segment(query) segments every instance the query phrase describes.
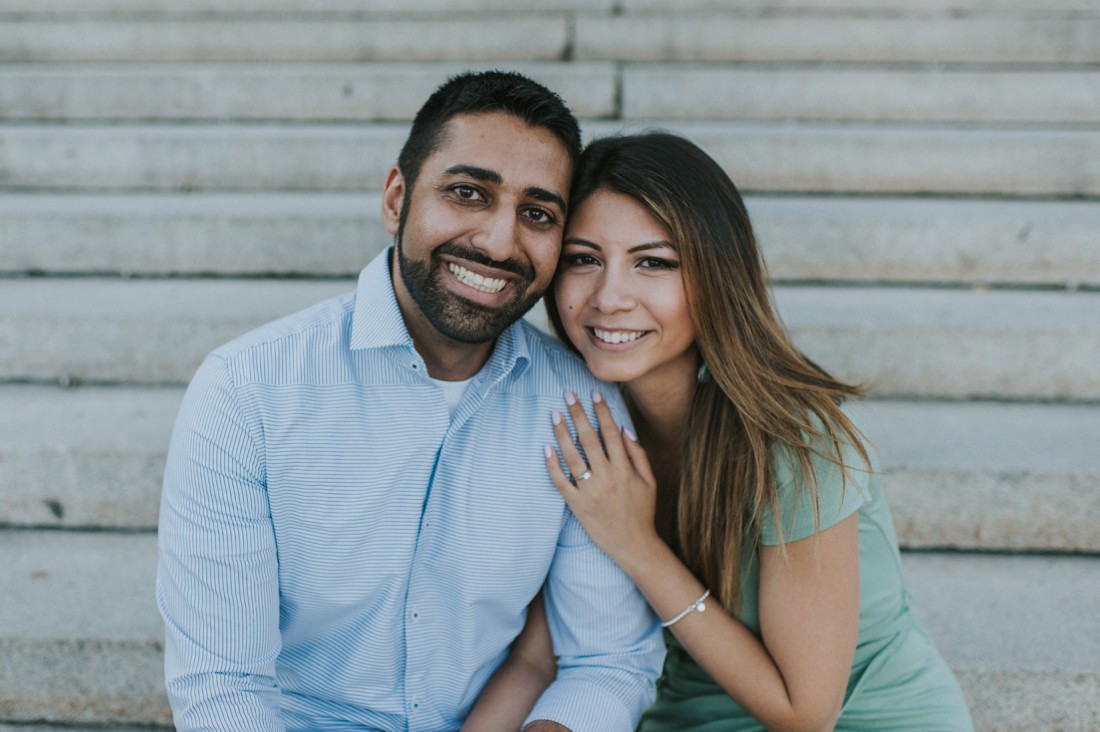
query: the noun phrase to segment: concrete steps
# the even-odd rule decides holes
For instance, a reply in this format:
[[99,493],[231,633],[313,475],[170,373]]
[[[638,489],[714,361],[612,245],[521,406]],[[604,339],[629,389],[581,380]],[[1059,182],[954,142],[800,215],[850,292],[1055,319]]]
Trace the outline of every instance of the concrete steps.
[[235,17],[232,8],[217,8],[217,14],[177,18],[142,16],[70,19],[60,14],[47,18],[14,16],[0,27],[0,61],[56,62],[61,61],[364,61],[398,59],[409,61],[479,61],[584,60],[690,62],[778,61],[783,62],[998,63],[1091,64],[1100,60],[1100,18],[1096,9],[1030,14],[934,15],[915,23],[910,15],[821,13],[795,13],[782,17],[762,13],[721,11],[669,12],[666,7],[613,14],[607,4],[589,11],[551,4],[519,11],[473,15],[443,12],[405,17],[383,13],[326,18],[280,17],[277,10],[250,18]]
[[[905,547],[1058,552],[1100,552],[1100,493],[1090,488],[1100,482],[1100,412],[1088,405],[923,402],[873,400],[859,407],[861,423],[880,451],[900,540]],[[7,417],[0,425],[0,513],[7,525],[37,528],[150,530],[155,529],[164,457],[182,388],[84,387],[75,389],[11,384],[0,387]]]
[[[868,383],[877,396],[1100,400],[1100,293],[1034,292],[881,288],[780,287],[776,292],[780,309],[797,343],[815,360],[842,377]],[[0,298],[0,379],[38,382],[185,383],[205,353],[222,342],[257,325],[353,287],[353,281],[60,279],[34,278],[5,281]],[[532,321],[545,326],[545,314],[539,309],[531,314]]]
[[[66,121],[95,120],[198,120],[353,121],[410,121],[423,102],[454,67],[450,64],[368,63],[175,63],[31,64],[21,63],[0,66],[0,118],[8,120]],[[595,62],[574,64],[522,63],[509,65],[554,88],[568,99],[576,115],[593,118],[615,115],[616,71],[612,63]],[[490,68],[497,64],[470,64]]]
[[[1041,123],[1061,126],[1100,122],[1100,73],[1092,68],[1070,71],[1037,66],[1026,68],[971,67],[901,68],[804,65],[626,64],[620,72],[610,61],[513,65],[562,93],[578,116],[596,119],[622,115],[628,119],[702,120],[707,119],[909,122]],[[10,120],[59,121],[148,120],[404,121],[410,119],[450,66],[437,63],[283,63],[190,63],[10,64],[0,68],[0,118]]]
[[[0,274],[249,275],[355,276],[364,263],[392,241],[381,225],[379,196],[375,193],[271,193],[219,194],[10,194],[0,197]],[[1030,201],[782,196],[753,195],[746,198],[772,277],[779,281],[1042,285],[1071,288],[1100,286],[1100,260],[1096,233],[1100,228],[1100,203],[1075,201]]]
[[[655,121],[629,123],[633,127],[659,127],[680,132],[704,146],[746,192],[1000,195],[1100,197],[1100,129],[1005,129],[855,124],[793,124],[780,126],[749,122],[702,123]],[[247,125],[94,125],[66,127],[63,131],[44,125],[7,125],[0,127],[0,178],[12,191],[116,191],[379,190],[406,134],[406,125],[381,123],[368,126],[308,125],[253,126]],[[583,126],[588,138],[622,130],[623,123],[591,122]]]
[[448,75],[467,67],[517,67],[559,91],[578,114],[588,138],[628,128],[666,127],[695,139],[727,168],[746,196],[787,323],[810,355],[842,376],[871,380],[873,398],[859,408],[861,423],[879,447],[914,601],[964,685],[980,730],[1100,730],[1100,669],[1096,613],[1100,529],[1100,155],[1100,0],[738,0],[339,0],[0,0],[0,558],[0,731],[93,728],[151,732],[169,723],[160,680],[160,626],[152,600],[156,518],[164,453],[184,383],[207,350],[260,323],[348,289],[361,266],[390,241],[380,224],[378,190],[420,102]]
[[[13,673],[33,666],[22,663],[0,666],[0,716],[12,722],[33,722],[45,718],[69,724],[94,720],[101,724],[167,725],[169,718],[160,678],[162,634],[151,591],[155,567],[155,537],[151,534],[108,535],[80,532],[12,531],[0,533],[0,553],[13,559],[0,564],[0,581],[25,603],[0,602],[0,644],[7,658],[39,660],[39,673]],[[1100,580],[1090,559],[1074,557],[1041,557],[930,553],[905,555],[904,566],[918,612],[956,670],[974,708],[979,729],[1088,729],[1099,721],[1095,681],[1100,677],[1100,621],[1092,610],[1100,599]],[[980,705],[981,700],[1001,700],[1007,693],[1021,692],[1010,705]],[[1036,631],[1022,634],[1014,631],[1023,626]]]

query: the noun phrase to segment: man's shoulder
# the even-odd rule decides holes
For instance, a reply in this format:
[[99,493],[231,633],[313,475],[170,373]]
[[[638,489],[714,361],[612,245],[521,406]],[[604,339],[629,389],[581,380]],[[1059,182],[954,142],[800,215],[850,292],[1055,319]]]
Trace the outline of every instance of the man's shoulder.
[[549,378],[559,382],[579,393],[585,393],[594,388],[608,388],[605,384],[594,377],[588,369],[583,359],[576,353],[565,346],[555,337],[527,321],[520,321],[530,356],[530,374],[537,379]]
[[355,303],[355,291],[349,291],[332,297],[267,323],[234,338],[215,349],[210,355],[232,362],[244,362],[257,355],[267,359],[276,354],[293,352],[315,346],[317,340],[334,341],[333,345],[347,338],[348,325]]

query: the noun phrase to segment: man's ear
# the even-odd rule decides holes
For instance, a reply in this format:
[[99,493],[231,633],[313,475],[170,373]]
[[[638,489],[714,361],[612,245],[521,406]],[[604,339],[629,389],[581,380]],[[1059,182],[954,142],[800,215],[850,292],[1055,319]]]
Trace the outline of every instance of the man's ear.
[[400,170],[397,166],[393,166],[389,172],[385,182],[382,200],[382,212],[384,224],[389,234],[396,236],[398,231],[405,194],[405,182]]

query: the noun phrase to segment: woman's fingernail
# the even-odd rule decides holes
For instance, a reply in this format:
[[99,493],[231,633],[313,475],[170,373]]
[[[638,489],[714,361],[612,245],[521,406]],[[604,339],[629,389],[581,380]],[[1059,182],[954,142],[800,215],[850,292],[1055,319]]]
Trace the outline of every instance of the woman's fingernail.
[[623,426],[622,430],[625,435],[632,441],[637,442],[637,437],[633,431],[627,426]]
[[571,406],[576,404],[577,400],[575,394],[570,390],[566,390],[564,395],[566,403]]
[[559,425],[562,421],[562,415],[559,411],[553,410],[551,415],[553,425]]
[[553,455],[553,450],[549,444],[544,444],[544,454],[547,459],[550,459]]
[[592,395],[592,399],[594,403],[598,403],[603,401],[603,398],[601,394],[598,390],[593,390]]

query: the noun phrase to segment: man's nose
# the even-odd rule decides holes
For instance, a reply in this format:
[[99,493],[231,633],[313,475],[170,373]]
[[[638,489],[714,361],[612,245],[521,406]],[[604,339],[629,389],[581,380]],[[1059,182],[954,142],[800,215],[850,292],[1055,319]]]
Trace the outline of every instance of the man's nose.
[[516,249],[518,245],[518,229],[515,212],[503,207],[491,213],[486,219],[479,235],[473,244],[487,256],[496,261],[506,261],[514,258]]

